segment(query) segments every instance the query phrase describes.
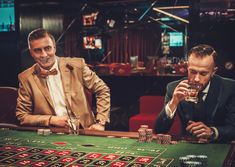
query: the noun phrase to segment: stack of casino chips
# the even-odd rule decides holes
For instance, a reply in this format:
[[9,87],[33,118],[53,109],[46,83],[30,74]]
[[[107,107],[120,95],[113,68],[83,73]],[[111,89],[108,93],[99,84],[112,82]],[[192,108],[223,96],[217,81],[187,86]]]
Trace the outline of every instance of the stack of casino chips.
[[153,130],[148,128],[148,125],[141,125],[139,129],[138,130],[139,137],[138,141],[141,142],[151,142],[153,138]]
[[205,155],[186,155],[188,156],[179,157],[179,159],[180,167],[207,167],[207,156]]
[[141,128],[139,128],[138,131],[139,136],[138,141],[141,142],[145,142],[146,138],[146,133],[145,129]]
[[50,135],[51,131],[50,129],[38,129],[37,132],[38,135],[44,135],[45,136]]
[[156,139],[156,143],[159,144],[171,144],[171,139],[172,139],[171,135],[165,134],[157,134]]
[[145,130],[146,134],[146,142],[150,142],[148,143],[152,142],[153,136],[153,129],[147,129]]
[[138,130],[139,137],[138,141],[141,142],[145,142],[146,140],[146,130],[148,127],[148,125],[141,125],[139,129]]

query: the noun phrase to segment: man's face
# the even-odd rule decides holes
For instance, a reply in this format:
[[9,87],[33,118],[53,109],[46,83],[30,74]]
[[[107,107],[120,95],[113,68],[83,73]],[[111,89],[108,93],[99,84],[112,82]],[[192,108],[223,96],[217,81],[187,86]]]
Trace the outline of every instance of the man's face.
[[48,70],[54,65],[55,61],[55,57],[56,49],[55,45],[50,37],[47,35],[48,36],[35,40],[31,41],[30,44],[30,53],[33,58],[38,65],[42,68]]
[[204,89],[206,85],[207,85],[211,78],[214,74],[216,71],[217,67],[215,67],[215,64],[212,56],[207,56],[202,58],[197,56],[193,54],[189,56],[188,63],[188,78],[190,82],[199,83],[202,85],[202,89]]

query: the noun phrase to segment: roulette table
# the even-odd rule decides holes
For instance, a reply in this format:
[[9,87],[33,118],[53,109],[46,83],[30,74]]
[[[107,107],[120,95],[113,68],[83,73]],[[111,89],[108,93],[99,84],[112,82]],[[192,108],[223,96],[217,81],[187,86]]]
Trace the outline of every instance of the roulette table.
[[155,140],[149,143],[138,141],[138,134],[134,132],[93,131],[81,130],[79,135],[72,135],[64,133],[58,133],[52,130],[53,133],[46,135],[38,135],[37,131],[31,130],[2,128],[0,131],[0,166],[30,166],[37,167],[41,166],[45,167],[63,167],[61,166],[76,167],[85,166],[90,167],[99,166],[122,167],[126,166],[130,167],[147,166],[157,167],[164,166],[180,166],[179,157],[189,155],[206,155],[208,158],[207,163],[209,167],[234,166],[234,146],[232,143],[224,144],[201,144],[193,143],[183,140],[179,140],[177,144],[166,144],[168,145],[157,144]]

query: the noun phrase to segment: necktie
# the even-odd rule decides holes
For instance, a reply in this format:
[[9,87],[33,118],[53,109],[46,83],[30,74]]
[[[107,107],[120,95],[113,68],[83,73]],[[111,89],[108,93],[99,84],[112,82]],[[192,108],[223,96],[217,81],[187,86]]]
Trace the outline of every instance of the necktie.
[[195,122],[196,121],[200,121],[204,122],[206,120],[206,116],[205,103],[203,99],[203,96],[206,94],[202,92],[199,92],[198,99],[198,103],[196,103],[194,107],[195,107],[194,114],[193,113],[194,117]]
[[40,71],[40,76],[44,78],[45,78],[49,75],[56,75],[58,73],[56,69],[55,68],[49,71]]

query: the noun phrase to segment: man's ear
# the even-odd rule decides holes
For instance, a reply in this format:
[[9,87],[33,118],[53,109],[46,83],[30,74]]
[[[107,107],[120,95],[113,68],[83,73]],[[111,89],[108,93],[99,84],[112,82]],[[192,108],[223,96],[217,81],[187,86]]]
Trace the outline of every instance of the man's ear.
[[214,67],[214,72],[213,70],[212,76],[217,72],[218,68],[219,67]]

